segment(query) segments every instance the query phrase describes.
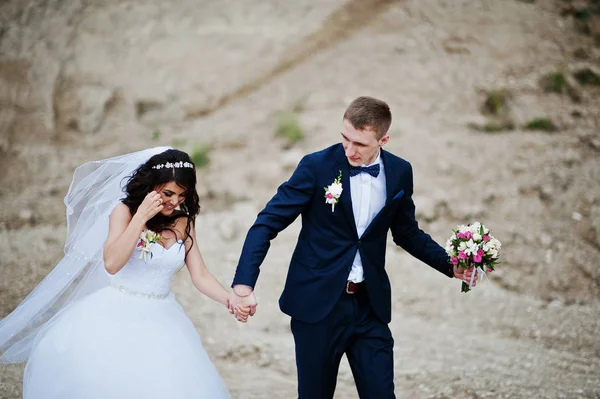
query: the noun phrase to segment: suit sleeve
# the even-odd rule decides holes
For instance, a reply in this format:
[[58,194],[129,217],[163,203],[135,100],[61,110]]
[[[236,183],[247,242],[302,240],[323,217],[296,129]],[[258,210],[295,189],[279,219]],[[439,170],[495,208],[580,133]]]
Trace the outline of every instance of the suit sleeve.
[[415,217],[415,206],[412,199],[413,189],[413,177],[412,168],[409,163],[404,177],[408,182],[407,188],[395,215],[392,223],[391,230],[394,242],[413,256],[451,278],[454,276],[449,258],[444,249],[438,244],[427,234],[421,230]]
[[244,243],[232,285],[241,284],[254,288],[259,275],[261,265],[270,246],[270,241],[295,220],[310,203],[316,190],[316,178],[314,164],[310,156],[305,156],[300,162],[290,179],[279,186],[277,192],[258,215],[256,221],[249,230]]

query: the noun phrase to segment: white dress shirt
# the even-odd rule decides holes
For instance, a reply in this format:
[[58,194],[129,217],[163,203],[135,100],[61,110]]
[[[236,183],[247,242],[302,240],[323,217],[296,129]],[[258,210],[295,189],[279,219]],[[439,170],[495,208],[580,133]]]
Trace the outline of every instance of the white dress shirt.
[[[380,152],[375,161],[369,165],[361,165],[369,167],[376,164],[380,164],[380,172],[378,176],[374,177],[367,173],[359,173],[358,175],[350,177],[350,187],[353,210],[358,236],[360,238],[376,215],[378,214],[385,204],[386,196],[386,184],[384,167]],[[349,275],[348,280],[357,283],[364,281],[364,276],[362,262],[358,249]]]

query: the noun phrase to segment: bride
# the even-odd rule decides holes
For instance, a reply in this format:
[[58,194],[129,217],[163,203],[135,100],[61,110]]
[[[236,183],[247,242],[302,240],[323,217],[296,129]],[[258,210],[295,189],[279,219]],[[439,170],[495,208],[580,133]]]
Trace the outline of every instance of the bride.
[[[86,164],[77,169],[65,201],[67,208],[67,238],[64,257],[54,269],[16,309],[0,322],[0,363],[27,361],[23,384],[23,398],[28,399],[182,398],[230,398],[228,391],[210,360],[193,325],[170,290],[170,277],[186,264],[195,288],[228,307],[228,293],[207,270],[198,249],[194,223],[199,207],[194,164],[185,152],[162,147]],[[235,312],[238,320],[246,322],[250,309],[239,307]]]

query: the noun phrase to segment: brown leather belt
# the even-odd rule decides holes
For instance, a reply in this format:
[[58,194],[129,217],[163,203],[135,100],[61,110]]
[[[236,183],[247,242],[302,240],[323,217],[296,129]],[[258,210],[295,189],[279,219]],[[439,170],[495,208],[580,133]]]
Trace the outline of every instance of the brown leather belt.
[[351,281],[347,281],[345,289],[345,293],[350,294],[354,294],[359,292],[364,288],[364,284],[363,282],[359,283],[355,283]]

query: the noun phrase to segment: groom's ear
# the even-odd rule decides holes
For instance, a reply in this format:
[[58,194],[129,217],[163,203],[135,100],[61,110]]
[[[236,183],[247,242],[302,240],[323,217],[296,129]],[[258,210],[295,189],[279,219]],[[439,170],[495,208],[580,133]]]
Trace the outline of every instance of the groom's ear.
[[386,135],[382,137],[379,141],[379,145],[382,146],[386,144],[389,140],[389,135],[386,134]]

